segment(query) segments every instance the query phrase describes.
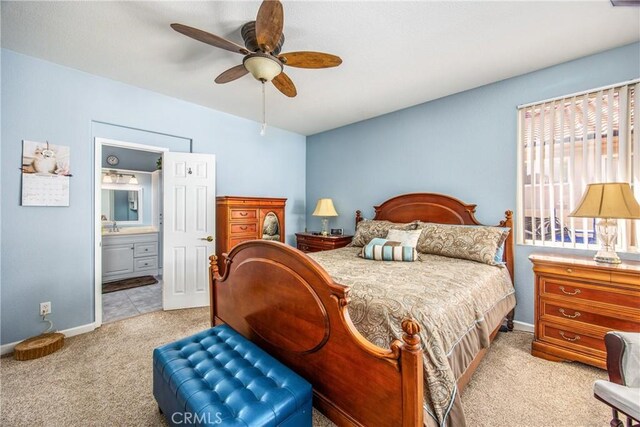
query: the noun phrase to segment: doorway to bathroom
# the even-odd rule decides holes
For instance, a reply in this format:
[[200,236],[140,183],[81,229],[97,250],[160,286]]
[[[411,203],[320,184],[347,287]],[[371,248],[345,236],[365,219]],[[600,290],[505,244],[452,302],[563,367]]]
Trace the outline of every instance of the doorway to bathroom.
[[101,297],[101,324],[163,309],[162,292],[163,276],[162,247],[163,243],[162,220],[163,195],[162,188],[162,154],[168,150],[160,147],[145,146],[117,141],[103,140],[101,144],[99,191],[95,200],[101,205],[95,209],[100,213],[101,253],[101,277],[95,279],[101,283],[95,290]]
[[[171,310],[209,305],[208,257],[215,253],[215,156],[210,154],[170,151],[166,148],[119,141],[95,137],[94,189],[95,253],[94,259],[95,283],[95,326],[99,327],[102,323],[157,310]],[[133,162],[139,157],[146,159],[143,164]],[[108,289],[116,280],[120,283],[113,289]]]

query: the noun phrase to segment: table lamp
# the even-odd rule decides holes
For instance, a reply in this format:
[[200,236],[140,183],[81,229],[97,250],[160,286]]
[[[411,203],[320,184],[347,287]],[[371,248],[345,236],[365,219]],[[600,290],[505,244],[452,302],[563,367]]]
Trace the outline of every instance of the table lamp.
[[322,217],[322,229],[321,234],[326,237],[329,233],[328,222],[329,221],[327,217],[338,216],[333,204],[332,199],[328,198],[322,198],[318,200],[315,210],[311,215]]
[[622,262],[615,251],[615,244],[617,236],[617,219],[640,219],[640,206],[636,200],[628,183],[595,183],[588,185],[584,194],[576,209],[568,216],[572,217],[593,218],[600,218],[596,227],[597,237],[601,244],[601,248],[594,257],[595,262],[618,264]]

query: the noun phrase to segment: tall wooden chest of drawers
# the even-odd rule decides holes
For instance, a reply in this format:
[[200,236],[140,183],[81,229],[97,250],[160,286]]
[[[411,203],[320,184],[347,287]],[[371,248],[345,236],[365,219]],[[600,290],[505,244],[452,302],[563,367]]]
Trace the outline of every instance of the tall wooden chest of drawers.
[[[249,240],[268,238],[270,240],[285,241],[285,212],[286,198],[239,197],[235,196],[221,196],[217,198],[216,241],[216,254],[218,258],[218,266],[222,274],[223,270],[222,253],[228,253],[237,244]],[[266,222],[270,223],[265,227]]]
[[605,333],[612,330],[640,332],[640,262],[626,261],[618,265],[601,264],[585,257],[534,255],[529,256],[535,275],[535,334],[531,352],[535,356],[555,361],[577,361],[606,369],[606,353],[604,338]]

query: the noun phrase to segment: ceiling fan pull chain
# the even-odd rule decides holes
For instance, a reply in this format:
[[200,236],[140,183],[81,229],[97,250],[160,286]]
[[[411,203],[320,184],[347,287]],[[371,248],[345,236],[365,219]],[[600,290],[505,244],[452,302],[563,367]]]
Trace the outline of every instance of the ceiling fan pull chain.
[[266,95],[265,82],[264,80],[260,83],[262,83],[262,123],[260,133],[261,136],[264,136],[266,133],[266,129],[267,125],[266,120]]

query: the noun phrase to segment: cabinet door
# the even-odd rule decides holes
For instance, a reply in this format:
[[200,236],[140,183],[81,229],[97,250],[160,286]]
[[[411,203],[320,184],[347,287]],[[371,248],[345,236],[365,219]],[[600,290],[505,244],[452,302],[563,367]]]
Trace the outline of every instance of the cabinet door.
[[103,247],[102,256],[103,277],[107,277],[124,274],[133,273],[134,269],[134,245],[130,243],[131,244],[109,245]]

